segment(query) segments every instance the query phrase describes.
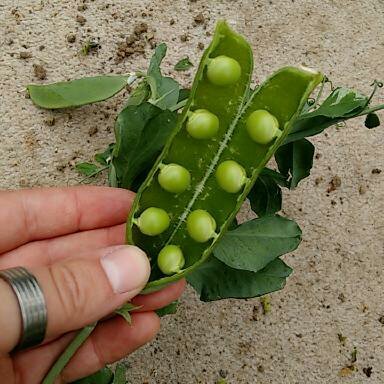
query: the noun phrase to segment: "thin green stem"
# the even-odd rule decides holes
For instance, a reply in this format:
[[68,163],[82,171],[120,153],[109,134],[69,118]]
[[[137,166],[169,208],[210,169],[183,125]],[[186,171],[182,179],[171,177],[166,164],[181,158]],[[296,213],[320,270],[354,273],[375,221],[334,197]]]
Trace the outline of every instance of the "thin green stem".
[[98,322],[92,324],[85,327],[79,331],[75,337],[52,367],[42,382],[42,384],[54,384],[55,380],[59,375],[64,368],[68,363],[72,357],[94,330]]
[[84,178],[80,180],[80,183],[82,183],[92,177],[93,177],[102,172],[110,167],[109,163],[108,165],[103,167],[92,173]]
[[166,97],[171,94],[177,91],[175,90],[177,89],[171,89],[171,90],[167,92],[160,97],[154,100],[151,100],[150,98],[149,102],[150,102],[154,105],[156,105]]
[[375,106],[364,110],[358,114],[352,117],[354,117],[366,115],[370,113],[372,113],[376,111],[383,110],[384,108],[384,104],[380,104]]
[[188,100],[189,99],[184,99],[168,109],[171,111],[172,111],[172,112],[177,110],[185,106]]
[[377,90],[377,88],[381,88],[383,85],[383,83],[379,81],[375,80],[374,81],[371,85],[372,87],[373,85],[373,89],[365,105],[364,104],[364,109],[369,105],[373,97]]
[[325,76],[324,76],[318,93],[316,98],[315,99],[313,104],[313,108],[314,108],[319,105],[318,104],[318,103],[322,95],[325,85],[325,83],[329,81],[327,77]]

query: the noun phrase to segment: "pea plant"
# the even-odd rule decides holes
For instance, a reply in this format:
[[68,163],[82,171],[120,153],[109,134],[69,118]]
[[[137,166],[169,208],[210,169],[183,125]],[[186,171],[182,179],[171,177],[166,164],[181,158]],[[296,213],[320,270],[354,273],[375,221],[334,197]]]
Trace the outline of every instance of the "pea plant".
[[[251,48],[245,39],[230,29],[225,22],[219,22],[211,43],[203,55],[190,90],[182,88],[175,79],[161,75],[160,65],[166,53],[166,44],[158,44],[146,72],[139,71],[124,75],[94,77],[46,85],[28,85],[32,102],[43,108],[54,109],[75,107],[108,99],[129,85],[132,90],[115,123],[115,143],[109,144],[105,151],[95,155],[95,163],[78,163],[76,169],[88,179],[107,171],[109,186],[131,189],[137,192],[127,223],[126,242],[137,245],[148,253],[152,267],[151,278],[142,294],[151,293],[185,276],[204,302],[228,298],[252,298],[282,289],[292,270],[280,257],[296,249],[301,241],[301,230],[294,221],[278,214],[282,207],[282,188],[294,189],[309,174],[313,164],[314,146],[307,138],[319,134],[329,127],[359,116],[365,116],[365,126],[370,129],[381,125],[376,111],[384,109],[384,104],[371,106],[373,96],[382,83],[374,81],[371,96],[366,96],[345,87],[334,87],[325,75],[307,68],[285,67],[274,73],[259,86],[252,87],[253,56]],[[45,378],[44,384],[52,383],[71,357],[93,330],[95,323],[81,330]],[[119,365],[114,373],[107,368],[78,382],[104,384],[125,382],[124,366]],[[236,214],[247,199],[257,218],[241,223],[237,223]],[[128,303],[116,312],[129,320],[129,312],[135,308]],[[177,306],[173,304],[159,311],[159,316],[175,312]],[[277,170],[267,166],[272,156],[277,164]],[[191,67],[177,63],[175,70],[183,70]],[[328,95],[323,96],[329,84],[331,89]],[[316,97],[310,96],[316,88]]]

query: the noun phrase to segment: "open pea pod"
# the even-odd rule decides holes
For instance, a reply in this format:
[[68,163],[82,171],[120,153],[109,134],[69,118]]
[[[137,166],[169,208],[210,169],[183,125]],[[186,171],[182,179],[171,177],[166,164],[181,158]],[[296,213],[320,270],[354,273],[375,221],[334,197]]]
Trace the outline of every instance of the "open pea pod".
[[[150,256],[152,267],[151,279],[143,293],[149,293],[183,277],[206,260],[231,223],[264,166],[284,140],[311,92],[322,79],[320,74],[311,70],[289,67],[279,70],[249,96],[249,87],[253,64],[251,48],[243,38],[234,32],[223,22],[219,21],[212,42],[201,59],[188,102],[174,131],[154,166],[138,192],[127,222],[127,241],[140,247]],[[170,245],[181,251],[185,261],[184,268],[170,276],[165,276],[156,263],[161,250]],[[249,126],[255,111],[260,111],[279,128],[271,138],[258,137]],[[179,177],[178,184],[167,183],[162,179],[165,167],[179,165],[187,176]],[[146,215],[147,229],[142,226],[145,214],[151,208],[161,209],[152,217]]]

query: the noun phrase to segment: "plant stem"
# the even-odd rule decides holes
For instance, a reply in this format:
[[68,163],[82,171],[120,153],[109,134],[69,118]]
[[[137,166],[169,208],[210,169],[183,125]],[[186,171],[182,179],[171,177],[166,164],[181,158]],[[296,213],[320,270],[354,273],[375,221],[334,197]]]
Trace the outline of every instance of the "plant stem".
[[42,384],[54,384],[55,380],[56,379],[72,357],[94,330],[98,322],[96,322],[87,326],[80,330],[72,341],[67,347],[62,354],[51,368],[50,370],[42,382]]
[[372,113],[379,110],[383,110],[384,108],[384,104],[380,104],[371,108],[365,109],[360,113],[352,117],[354,117],[366,115],[370,113]]
[[108,164],[108,165],[101,168],[87,176],[85,178],[81,179],[79,183],[82,183],[92,177],[93,177],[102,172],[110,167],[110,164]]
[[174,111],[175,111],[185,106],[187,102],[187,99],[185,99],[181,101],[175,105],[169,108],[169,110],[173,112]]
[[328,81],[327,77],[324,76],[321,84],[320,89],[315,100],[313,104],[313,108],[316,108],[318,105],[320,99],[322,95],[325,85],[326,81],[327,83]]

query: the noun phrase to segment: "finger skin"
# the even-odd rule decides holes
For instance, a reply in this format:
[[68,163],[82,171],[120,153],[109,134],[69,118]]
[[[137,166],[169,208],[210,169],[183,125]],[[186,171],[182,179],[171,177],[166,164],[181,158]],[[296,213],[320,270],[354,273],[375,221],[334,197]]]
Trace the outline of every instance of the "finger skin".
[[[76,380],[96,372],[107,364],[121,359],[154,338],[159,329],[160,323],[159,318],[152,312],[132,314],[132,324],[130,325],[121,317],[115,317],[98,325],[91,335],[75,354],[61,374],[59,382],[66,383]],[[0,372],[4,375],[0,377],[8,384],[39,384],[42,380],[52,365],[75,336],[76,332],[72,332],[57,340],[34,349],[17,353],[13,356],[14,360],[13,364],[7,359],[0,358]]]
[[[77,259],[71,259],[48,266],[31,268],[30,272],[35,276],[40,285],[44,295],[47,309],[47,324],[46,339],[50,340],[70,331],[78,329],[99,319],[109,314],[114,310],[137,295],[144,287],[150,275],[150,266],[146,255],[135,247],[123,246],[113,247],[114,252],[109,248],[105,248],[94,251],[95,255]],[[123,293],[115,293],[100,259],[107,254],[113,255],[118,254],[123,263],[119,268],[124,271],[126,277],[124,281],[126,287]],[[9,332],[11,338],[0,338],[0,352],[8,352],[16,346],[20,336],[20,312],[12,319],[9,314],[0,312],[3,317],[0,322],[6,322],[12,328]],[[13,299],[14,303],[13,307],[18,304],[15,295],[8,290],[1,290],[0,295],[6,295],[8,301]]]
[[79,186],[81,187],[58,188],[46,188],[5,192],[0,192],[0,226],[2,233],[0,247],[0,254],[30,241],[55,237],[80,231],[93,229],[120,224],[125,221],[134,197],[134,193],[126,190],[115,188],[91,186]]
[[120,245],[125,243],[125,224],[120,224],[115,226],[98,229],[90,230],[62,236],[51,239],[35,241],[21,246],[0,256],[0,269],[4,269],[22,265],[25,267],[33,267],[53,264],[55,262],[70,258],[87,251],[92,251],[97,249],[115,245]]
[[52,342],[36,348],[18,352],[11,355],[11,358],[4,357],[5,362],[7,360],[11,362],[12,369],[8,368],[4,373],[0,371],[2,374],[1,378],[6,377],[3,383],[22,384],[40,384],[50,368],[60,356],[69,343],[72,341],[76,334],[76,332],[71,332]]
[[162,308],[166,306],[180,297],[183,292],[185,288],[186,283],[185,279],[183,279],[166,287],[159,291],[146,295],[139,295],[132,299],[132,303],[137,306],[141,306],[141,308],[137,310],[137,312],[152,311]]
[[70,382],[96,372],[107,364],[114,362],[122,358],[131,353],[154,338],[160,327],[160,320],[154,312],[145,312],[132,314],[132,324],[130,325],[121,317],[116,317],[100,325],[94,332],[91,337],[77,353],[64,370],[62,374],[62,378],[64,382]]

